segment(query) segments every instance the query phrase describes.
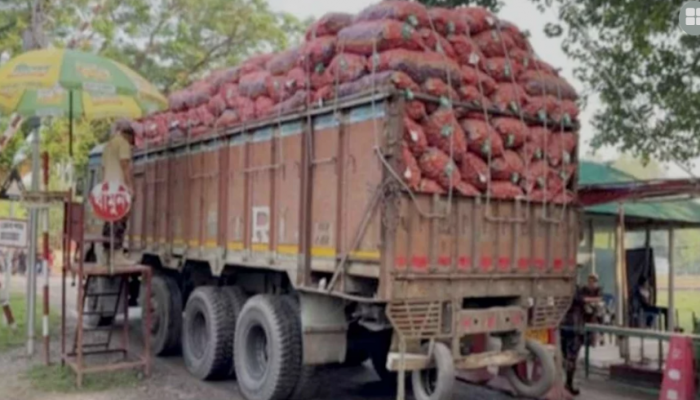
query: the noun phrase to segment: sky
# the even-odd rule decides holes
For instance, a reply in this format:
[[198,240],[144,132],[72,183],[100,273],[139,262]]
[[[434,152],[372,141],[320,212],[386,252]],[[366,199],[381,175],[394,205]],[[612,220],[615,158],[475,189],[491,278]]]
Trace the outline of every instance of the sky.
[[[542,59],[556,67],[561,68],[561,75],[567,79],[580,93],[584,88],[581,82],[574,78],[573,73],[574,65],[561,49],[561,38],[548,38],[542,30],[547,22],[556,22],[557,18],[556,9],[548,9],[545,13],[541,13],[531,2],[523,0],[504,0],[505,5],[498,15],[502,19],[514,22],[521,30],[528,30],[531,34],[530,40],[536,52]],[[313,17],[318,18],[330,11],[357,13],[365,7],[376,2],[376,0],[267,0],[273,10],[288,12],[300,18]],[[594,133],[590,123],[595,111],[601,107],[599,100],[593,96],[589,99],[588,107],[582,112],[580,119],[582,125],[581,132],[582,148],[581,155],[585,157],[590,151],[589,143]],[[607,161],[616,159],[619,155],[616,150],[609,148],[598,150],[596,157]],[[678,177],[688,176],[674,165],[666,165],[666,171],[669,176]],[[700,177],[700,167],[696,167],[693,172]]]

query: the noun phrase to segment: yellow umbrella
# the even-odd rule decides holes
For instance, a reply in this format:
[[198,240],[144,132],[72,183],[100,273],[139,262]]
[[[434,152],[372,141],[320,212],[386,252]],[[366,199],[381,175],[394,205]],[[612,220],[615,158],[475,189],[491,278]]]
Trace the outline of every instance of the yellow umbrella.
[[12,59],[0,68],[0,114],[8,115],[16,113],[24,117],[65,116],[71,120],[69,132],[69,151],[72,156],[72,120],[76,118],[96,119],[114,117],[138,118],[154,112],[167,106],[167,100],[155,87],[131,69],[115,61],[89,53],[66,49],[43,49],[28,52]]

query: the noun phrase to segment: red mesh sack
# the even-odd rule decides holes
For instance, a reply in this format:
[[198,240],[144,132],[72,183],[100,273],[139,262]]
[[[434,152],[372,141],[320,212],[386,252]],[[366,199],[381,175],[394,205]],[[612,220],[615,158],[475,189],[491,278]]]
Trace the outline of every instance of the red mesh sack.
[[551,198],[551,202],[555,204],[570,204],[574,202],[575,202],[575,195],[573,192],[569,191],[563,191],[558,193],[557,193]]
[[205,126],[213,126],[214,122],[216,121],[216,117],[209,111],[208,105],[202,105],[197,108],[196,111],[199,117],[200,123]]
[[427,112],[424,103],[417,100],[414,100],[406,102],[405,109],[406,115],[410,117],[413,121],[421,121],[427,116]]
[[522,66],[512,59],[502,58],[495,57],[497,58],[490,58],[484,61],[485,72],[497,81],[501,82],[510,83],[515,82],[522,69]]
[[404,136],[403,134],[404,141],[410,150],[416,157],[420,157],[428,149],[428,142],[424,131],[421,125],[417,123],[409,117],[404,117]]
[[532,57],[529,61],[527,67],[528,71],[536,72],[539,74],[545,74],[555,76],[559,76],[558,70],[550,64],[542,60]]
[[519,183],[525,169],[525,165],[519,155],[515,152],[510,150],[506,150],[501,158],[499,157],[492,160],[491,169],[491,175],[494,180],[505,181],[509,181],[514,184],[518,184]]
[[421,172],[416,159],[406,144],[402,145],[402,161],[400,167],[400,174],[410,189],[416,190],[419,188],[421,181]]
[[208,103],[210,95],[210,86],[205,84],[197,83],[190,89],[185,92],[185,103],[187,107],[191,109],[196,108],[204,104]]
[[241,122],[247,122],[255,119],[255,102],[247,97],[239,96],[232,100],[233,107],[237,112]]
[[417,2],[402,1],[396,0],[386,0],[375,4],[371,5],[360,12],[355,19],[356,22],[367,21],[373,21],[390,19],[405,22],[415,27],[430,27],[430,20],[427,8],[423,5]]
[[288,72],[287,77],[287,83],[290,87],[292,91],[302,89],[306,89],[310,82],[308,82],[308,78],[306,74],[303,69],[299,68],[294,68]]
[[216,122],[216,126],[221,127],[231,127],[239,123],[240,119],[238,113],[234,110],[228,109],[223,112]]
[[312,89],[316,90],[333,83],[333,78],[328,71],[322,68],[318,68],[313,72],[309,76],[309,81]]
[[470,103],[475,106],[488,108],[491,107],[491,103],[489,99],[482,94],[479,89],[473,86],[463,86],[458,90],[459,100],[466,103]]
[[523,197],[523,193],[520,187],[510,182],[506,181],[493,181],[490,186],[490,194],[493,198],[498,199],[503,199],[508,200]]
[[502,20],[500,20],[496,23],[497,27],[502,33],[510,35],[514,42],[517,49],[527,52],[531,52],[532,47],[529,41],[523,32],[514,24],[510,22]]
[[528,97],[524,90],[518,85],[506,83],[500,83],[497,87],[496,91],[490,97],[494,107],[502,111],[518,114],[520,113],[522,107],[526,105],[528,101]]
[[430,78],[437,78],[446,81],[451,81],[458,87],[461,71],[457,63],[437,53],[428,51],[424,52],[417,52],[405,50],[390,50],[380,54],[371,61],[378,71],[399,71],[403,72],[409,76],[416,82],[421,84]]
[[474,41],[479,47],[479,48],[486,57],[505,57],[510,51],[516,47],[515,42],[509,33],[505,32],[498,32],[495,28],[481,33],[473,37]]
[[464,181],[477,188],[484,190],[486,189],[490,178],[490,172],[486,163],[477,155],[468,151],[460,163],[460,172]]
[[418,189],[419,192],[429,194],[446,194],[446,192],[439,183],[434,180],[428,179],[422,179]]
[[334,12],[326,14],[313,24],[311,26],[307,31],[305,36],[307,41],[319,37],[335,35],[343,29],[353,23],[354,16],[351,14]]
[[209,100],[208,105],[209,112],[216,117],[220,116],[226,109],[227,105],[221,94],[217,94]]
[[434,28],[437,32],[444,36],[466,34],[469,28],[465,19],[461,17],[451,9],[438,7],[430,8],[429,7],[428,14]]
[[541,96],[548,95],[563,99],[576,101],[578,97],[575,89],[561,77],[539,73],[536,71],[529,70],[522,73],[519,78],[521,84],[529,95],[534,96]]
[[185,99],[185,95],[184,91],[175,91],[169,95],[168,99],[169,105],[169,109],[173,111],[183,111],[186,107]]
[[479,189],[464,181],[460,181],[455,187],[455,191],[458,193],[463,196],[470,197],[475,197],[480,196],[481,193],[480,193]]
[[480,155],[486,159],[490,154],[492,158],[500,157],[504,151],[504,147],[501,138],[495,130],[491,127],[489,123],[483,121],[471,119],[466,119],[461,121],[461,125],[467,136],[469,150]]
[[577,104],[573,101],[569,100],[564,100],[557,103],[555,108],[551,114],[551,118],[556,122],[561,122],[565,124],[570,124],[574,121],[578,120],[579,115],[580,111]]
[[485,56],[480,50],[477,44],[475,43],[468,37],[463,35],[452,35],[447,37],[447,39],[452,46],[456,54],[455,59],[460,65],[471,66],[479,65],[484,60]]
[[194,128],[200,126],[202,123],[200,118],[200,114],[198,113],[196,107],[185,112],[186,116],[186,120],[185,127],[188,128]]
[[536,119],[542,123],[550,119],[555,111],[558,107],[558,100],[552,96],[539,96],[535,97],[529,97],[528,104],[523,107],[523,113],[529,117]]
[[259,96],[255,101],[255,115],[258,119],[266,117],[271,115],[273,108],[275,105],[274,101],[268,97],[264,96]]
[[381,52],[394,49],[400,49],[415,50],[419,51],[424,49],[424,44],[419,32],[409,25],[397,21],[389,20],[377,21],[359,23],[348,27],[338,33],[338,46],[341,51],[346,52],[369,56],[377,52]]
[[501,137],[505,147],[509,149],[518,148],[522,146],[528,138],[529,130],[528,126],[524,122],[517,118],[494,118],[491,122],[492,126]]
[[265,71],[256,72],[242,76],[239,83],[238,88],[239,91],[242,96],[248,97],[254,100],[261,96],[267,95],[268,91],[268,83],[271,78],[270,72]]
[[455,13],[467,21],[471,34],[474,35],[478,34],[492,27],[497,20],[493,14],[485,8],[479,7],[467,7],[455,9]]
[[489,96],[495,92],[497,88],[497,83],[493,78],[474,68],[467,66],[461,66],[461,77],[463,85],[466,85],[475,87],[486,96]]
[[308,93],[304,90],[300,90],[295,93],[291,97],[284,101],[280,102],[273,107],[270,112],[271,115],[283,115],[299,109],[304,107],[307,103],[308,99]]
[[460,173],[453,161],[447,154],[436,148],[429,148],[420,159],[419,163],[422,175],[427,178],[434,180],[441,185],[445,189],[453,188],[460,183],[461,179]]
[[424,28],[419,31],[422,39],[427,49],[431,50],[444,55],[452,59],[456,59],[456,54],[455,50],[449,41],[443,36],[429,28]]
[[318,67],[316,66],[327,66],[336,54],[336,47],[337,39],[333,36],[325,36],[309,41],[303,45],[300,51],[299,66],[307,72]]
[[537,126],[538,127],[530,127],[529,138],[528,136],[528,141],[540,147],[543,151],[547,146],[550,140],[550,137],[552,134],[550,130],[546,128]]
[[338,87],[338,97],[340,98],[352,95],[358,93],[367,92],[373,90],[379,91],[391,87],[402,90],[406,90],[410,92],[415,92],[419,91],[419,86],[407,75],[401,72],[389,71],[367,75],[357,81],[343,84]]
[[576,134],[563,132],[552,134],[549,138],[546,154],[549,161],[552,166],[558,166],[563,163],[568,165],[574,161],[574,154],[578,139]]
[[240,95],[237,84],[228,83],[223,85],[220,89],[219,93],[226,104],[230,108],[234,107],[232,100]]
[[286,101],[291,95],[292,93],[290,86],[291,84],[286,76],[278,76],[276,77],[271,77],[267,82],[267,90],[266,95],[270,98],[276,102]]
[[240,72],[239,68],[235,67],[218,71],[211,79],[211,83],[214,89],[219,90],[224,84],[231,83],[237,83],[240,77]]
[[344,83],[356,81],[367,73],[367,68],[368,62],[366,57],[360,55],[348,54],[338,54],[332,60],[328,68],[328,73],[332,78],[334,83]]
[[445,154],[452,155],[456,161],[460,161],[466,152],[467,148],[467,141],[465,134],[456,118],[452,109],[448,108],[441,108],[428,117],[423,126],[426,137],[430,146],[442,150]]
[[508,57],[516,62],[522,66],[521,72],[527,70],[531,62],[533,56],[529,52],[516,48],[508,51]]
[[323,105],[325,101],[329,101],[334,99],[336,91],[331,85],[327,85],[315,91],[313,97],[312,101],[319,106]]
[[523,160],[526,164],[535,161],[542,160],[544,155],[542,147],[532,142],[526,142],[519,150],[518,148],[518,153]]
[[545,161],[536,161],[526,165],[520,185],[526,193],[531,193],[537,190],[544,188],[546,177],[549,171],[549,167]]
[[430,96],[441,97],[454,101],[460,98],[457,93],[453,88],[449,86],[443,81],[435,78],[431,78],[426,80],[422,87],[424,93],[430,95]]
[[297,65],[301,57],[301,50],[298,48],[291,48],[293,49],[286,50],[279,53],[270,58],[267,62],[265,68],[271,75],[285,75]]

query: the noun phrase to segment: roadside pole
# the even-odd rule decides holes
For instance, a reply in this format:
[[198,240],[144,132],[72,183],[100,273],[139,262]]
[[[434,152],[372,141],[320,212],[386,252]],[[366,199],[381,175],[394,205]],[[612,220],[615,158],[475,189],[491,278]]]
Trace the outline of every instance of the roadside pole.
[[[34,207],[30,208],[29,225],[30,238],[29,243],[29,261],[28,265],[27,294],[27,352],[29,356],[33,356],[35,351],[34,348],[35,330],[37,275],[37,266],[38,262],[37,257],[38,248],[37,244],[38,236],[38,209]],[[39,172],[40,168],[39,163],[39,128],[38,126],[33,130],[32,155],[32,176],[31,189],[34,193],[39,190]]]
[[[49,236],[49,209],[48,206],[42,210],[43,250],[43,305],[42,330],[45,364],[50,366],[50,349],[49,326],[49,279],[50,275],[49,268],[50,249]],[[42,164],[44,190],[48,191],[49,179],[49,157],[47,151],[42,154]]]

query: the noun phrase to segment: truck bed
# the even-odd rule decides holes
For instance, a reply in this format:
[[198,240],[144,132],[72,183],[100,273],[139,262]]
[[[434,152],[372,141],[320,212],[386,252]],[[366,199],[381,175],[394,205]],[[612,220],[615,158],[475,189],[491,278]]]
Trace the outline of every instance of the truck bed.
[[[136,194],[130,227],[130,251],[160,258],[162,264],[177,269],[186,261],[208,262],[215,277],[232,267],[271,269],[286,272],[295,288],[368,301],[385,302],[423,299],[524,298],[555,312],[551,317],[558,320],[570,301],[575,273],[579,210],[574,206],[535,203],[412,193],[406,190],[389,167],[397,166],[402,134],[403,98],[387,93],[348,100],[340,105],[219,132],[201,138],[138,151],[135,160]],[[550,317],[543,316],[542,325],[553,325]]]

